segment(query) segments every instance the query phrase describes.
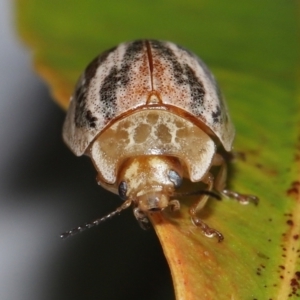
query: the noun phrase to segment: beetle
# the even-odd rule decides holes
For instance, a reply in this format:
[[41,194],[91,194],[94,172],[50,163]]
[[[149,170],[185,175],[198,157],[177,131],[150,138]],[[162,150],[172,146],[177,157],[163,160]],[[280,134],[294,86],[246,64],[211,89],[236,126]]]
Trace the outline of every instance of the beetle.
[[[246,205],[250,200],[257,204],[258,198],[251,195],[244,195],[225,189],[226,173],[226,164],[218,149],[224,148],[227,152],[231,151],[235,133],[225,102],[214,77],[202,60],[188,50],[171,42],[152,40],[138,40],[125,43],[106,51],[94,59],[87,67],[79,79],[72,97],[63,128],[63,139],[77,157],[84,154],[90,157],[97,171],[97,182],[104,188],[118,195],[125,202],[113,212],[104,217],[66,232],[60,236],[64,238],[96,225],[117,214],[132,205],[134,214],[141,226],[145,229],[149,223],[148,212],[161,211],[168,207],[175,211],[181,208],[178,198],[181,194],[176,192],[185,176],[192,182],[203,182],[207,189],[188,193],[200,195],[189,211],[193,223],[201,228],[204,234],[209,237],[216,236],[220,242],[224,236],[215,229],[211,228],[197,216],[197,211],[204,206],[209,196],[218,197],[216,193],[236,199]],[[219,174],[214,178],[210,170],[215,166],[219,167]]]

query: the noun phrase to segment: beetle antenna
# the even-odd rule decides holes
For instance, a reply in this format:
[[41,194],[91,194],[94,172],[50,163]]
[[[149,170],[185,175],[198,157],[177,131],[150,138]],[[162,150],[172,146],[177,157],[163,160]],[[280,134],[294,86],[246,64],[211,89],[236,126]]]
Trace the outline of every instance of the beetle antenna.
[[220,194],[219,196],[217,193],[207,190],[198,190],[196,191],[188,192],[178,193],[174,193],[173,196],[178,197],[190,196],[195,195],[207,195],[212,197],[218,200],[221,200]]
[[84,224],[84,225],[76,227],[70,230],[65,232],[60,235],[60,238],[64,239],[74,235],[81,232],[85,230],[93,227],[98,225],[103,222],[113,217],[118,214],[120,214],[121,211],[127,208],[131,205],[131,200],[127,200],[119,207],[114,211],[110,213],[103,217],[97,219],[91,222],[87,223]]

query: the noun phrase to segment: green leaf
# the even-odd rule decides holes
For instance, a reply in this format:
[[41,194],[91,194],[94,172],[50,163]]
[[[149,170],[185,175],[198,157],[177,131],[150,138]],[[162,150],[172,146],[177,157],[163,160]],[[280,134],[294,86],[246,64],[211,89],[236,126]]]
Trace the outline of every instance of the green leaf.
[[300,235],[299,116],[299,91],[297,87],[297,68],[299,50],[297,20],[298,2],[281,0],[223,1],[210,0],[160,1],[97,1],[19,0],[17,5],[19,31],[24,40],[33,48],[36,68],[49,84],[57,101],[66,109],[76,79],[90,60],[102,51],[123,41],[144,38],[170,40],[185,46],[203,58],[214,72],[225,94],[237,132],[234,148],[243,155],[231,164],[228,180],[231,189],[260,196],[260,206],[242,206],[230,200],[219,202],[212,201],[199,213],[205,222],[224,233],[225,240],[221,243],[203,236],[200,229],[191,224],[188,212],[192,199],[184,199],[181,203],[181,211],[177,214],[168,213],[152,215],[152,220],[170,266],[177,299],[296,299],[300,297]]

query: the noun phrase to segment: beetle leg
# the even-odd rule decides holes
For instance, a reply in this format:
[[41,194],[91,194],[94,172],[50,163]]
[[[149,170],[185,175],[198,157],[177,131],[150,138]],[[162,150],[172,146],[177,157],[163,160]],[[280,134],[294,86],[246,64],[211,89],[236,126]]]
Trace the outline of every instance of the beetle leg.
[[150,225],[149,227],[149,220],[144,212],[142,211],[137,207],[133,209],[134,216],[135,216],[141,228],[145,230],[149,229]]
[[[204,207],[207,201],[210,196],[208,195],[203,195],[198,198],[198,199],[193,205],[192,207],[194,207],[195,213],[200,210]],[[203,183],[206,184],[207,184],[207,186],[206,190],[211,191],[213,187],[214,182],[214,178],[212,174],[211,173],[207,173],[207,174],[202,180]]]
[[201,228],[205,236],[210,237],[208,238],[216,237],[218,238],[218,242],[221,242],[224,238],[224,236],[220,232],[215,229],[211,228],[204,222],[200,219],[196,217],[192,217],[192,220],[195,225]]
[[[197,226],[201,228],[205,236],[210,237],[217,237],[219,242],[221,242],[224,238],[222,234],[218,231],[215,229],[211,228],[204,222],[198,217],[196,215],[197,211],[199,211],[206,203],[209,197],[209,195],[203,195],[190,207],[189,212],[191,216],[192,222]],[[207,191],[211,191],[213,186],[214,180],[212,174],[208,173],[204,179],[203,180],[204,183],[207,184]]]
[[169,202],[169,206],[172,212],[173,211],[178,211],[180,208],[180,202],[177,200],[172,200],[170,201]]
[[234,191],[228,190],[225,188],[227,175],[227,167],[226,163],[224,159],[220,154],[216,153],[213,159],[212,165],[215,166],[220,166],[220,169],[218,174],[214,182],[214,189],[219,192],[226,197],[228,197],[236,200],[240,203],[244,205],[250,203],[248,202],[252,202],[256,205],[257,205],[259,200],[257,196],[251,195],[242,194]]

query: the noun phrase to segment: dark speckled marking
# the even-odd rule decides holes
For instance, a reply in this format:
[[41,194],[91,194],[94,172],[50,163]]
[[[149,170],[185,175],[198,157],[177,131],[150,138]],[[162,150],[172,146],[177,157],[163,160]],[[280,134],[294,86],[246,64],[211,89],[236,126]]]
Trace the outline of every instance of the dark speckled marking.
[[90,127],[94,128],[96,127],[96,123],[94,123],[98,120],[97,117],[94,117],[89,109],[86,113],[85,118],[86,116],[86,118],[89,123]]
[[117,109],[117,98],[116,94],[118,88],[125,88],[128,84],[130,80],[130,76],[129,75],[131,67],[140,52],[143,51],[143,41],[136,41],[129,44],[125,52],[121,66],[119,70],[116,66],[112,68],[110,72],[104,80],[99,92],[103,116],[105,117],[106,121],[111,120],[115,116]]
[[220,106],[217,106],[216,109],[215,113],[213,110],[212,114],[213,122],[216,123],[220,123],[221,111],[221,110]]
[[87,126],[95,129],[96,125],[97,118],[93,116],[91,111],[86,109],[86,101],[87,93],[90,83],[96,72],[99,66],[105,61],[109,54],[117,48],[113,48],[106,51],[96,58],[89,64],[85,70],[84,74],[81,79],[77,84],[75,91],[74,100],[76,102],[75,113],[75,123],[76,127],[85,127]]
[[129,44],[129,45],[125,52],[122,64],[121,69],[119,72],[120,81],[121,85],[125,87],[128,83],[130,81],[129,72],[132,65],[136,59],[137,55],[141,52],[143,51],[144,43],[144,41],[139,40]]
[[[177,84],[180,85],[188,84],[190,88],[190,93],[192,101],[191,106],[192,111],[197,117],[203,113],[202,107],[203,109],[203,103],[205,92],[204,87],[202,83],[197,77],[194,72],[187,64],[181,65],[178,61],[178,59],[170,48],[166,46],[162,43],[158,41],[150,41],[153,48],[166,60],[170,63],[173,69],[173,75],[175,79]],[[183,48],[179,48],[185,51],[189,55],[195,57],[189,51]]]
[[80,83],[77,84],[75,91],[74,100],[76,103],[74,119],[76,127],[84,127],[86,122],[82,115],[82,113],[84,110],[85,106],[86,90],[85,85],[80,82]]
[[113,67],[110,72],[103,81],[103,83],[100,89],[100,100],[102,103],[102,109],[101,111],[104,118],[108,120],[112,119],[115,114],[116,107],[116,92],[119,80],[118,71],[116,67]]
[[194,71],[187,65],[185,65],[186,74],[188,79],[187,78],[187,83],[188,83],[190,87],[191,95],[192,100],[191,105],[192,112],[197,116],[199,116],[200,115],[203,108],[203,104],[205,92],[202,82],[197,78]]
[[224,105],[223,98],[221,91],[213,75],[209,70],[205,63],[200,59],[197,56],[196,58],[199,64],[202,68],[205,74],[205,76],[207,76],[214,85],[216,92],[217,90],[217,95],[220,100],[220,106],[218,106],[216,107],[216,111],[213,111],[212,114],[213,122],[216,123],[220,123],[224,121],[226,123],[228,123],[228,117],[226,113],[225,112],[226,109]]
[[[214,85],[215,88],[217,92],[218,98],[222,100],[220,102],[220,107],[219,105],[216,107],[216,111],[213,111],[212,114],[213,122],[216,123],[221,123],[222,119],[226,118],[225,119],[225,122],[228,123],[228,119],[227,114],[224,114],[225,107],[224,107],[222,99],[223,97],[219,87],[213,75],[209,70],[205,63],[200,59],[188,50],[181,47],[179,48],[183,50],[192,57],[196,59],[199,64],[204,72],[206,77],[210,79],[210,80]],[[193,76],[199,84],[197,88],[199,95],[200,93],[200,99],[201,99],[202,96],[202,100],[199,100],[198,100],[199,106],[198,111],[201,105],[203,105],[203,99],[205,92],[204,88],[201,82],[197,79],[195,75],[193,75]],[[203,92],[202,94],[201,90],[202,88]],[[192,68],[191,71],[193,72]]]

